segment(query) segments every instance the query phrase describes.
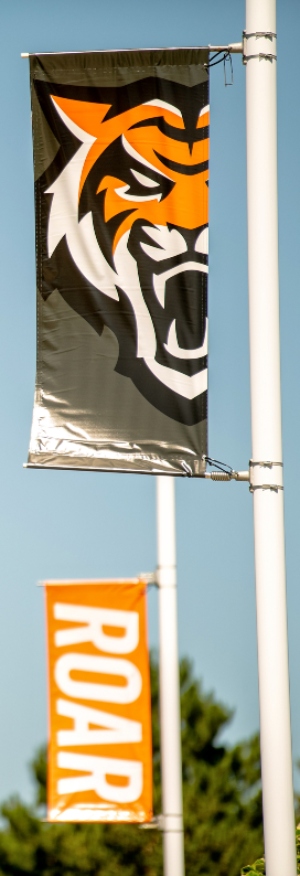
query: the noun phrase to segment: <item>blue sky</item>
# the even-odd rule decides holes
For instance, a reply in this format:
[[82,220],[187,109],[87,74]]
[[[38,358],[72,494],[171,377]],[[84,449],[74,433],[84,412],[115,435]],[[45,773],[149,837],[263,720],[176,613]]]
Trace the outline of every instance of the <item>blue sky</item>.
[[[20,59],[20,52],[97,50],[115,48],[221,44],[239,40],[246,21],[242,0],[184,0],[138,0],[25,0],[12,0],[0,6],[2,82],[1,93],[1,181],[0,262],[1,268],[0,373],[1,427],[0,431],[1,537],[0,687],[1,695],[0,753],[0,800],[15,792],[30,799],[31,789],[27,765],[35,750],[46,738],[45,646],[43,592],[36,584],[45,578],[127,576],[156,568],[155,479],[132,475],[24,470],[30,432],[35,372],[35,266],[33,184],[28,61]],[[221,484],[181,479],[176,482],[180,653],[191,658],[206,690],[213,690],[236,714],[225,736],[231,741],[245,737],[259,728],[253,554],[252,500],[246,483]],[[214,67],[211,76],[210,324],[209,454],[238,468],[246,469],[251,452],[250,431],[246,228],[245,71],[239,56],[234,56],[234,86],[224,87],[223,66]],[[283,425],[285,473],[286,531],[291,691],[294,759],[300,758],[300,643],[299,639],[300,589],[299,487],[297,473],[299,429],[300,317],[299,262],[300,197],[299,142],[300,137],[299,64],[291,37],[300,31],[300,7],[297,0],[278,0],[278,129]],[[157,592],[149,591],[150,643],[157,645]]]

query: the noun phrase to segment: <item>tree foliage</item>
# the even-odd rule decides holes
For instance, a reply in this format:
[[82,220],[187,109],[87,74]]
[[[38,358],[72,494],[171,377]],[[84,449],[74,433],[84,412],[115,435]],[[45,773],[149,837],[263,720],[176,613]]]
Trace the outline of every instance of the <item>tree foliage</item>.
[[[259,744],[257,736],[233,747],[222,745],[219,740],[221,732],[232,716],[230,711],[215,700],[214,696],[205,694],[200,683],[193,676],[191,664],[183,659],[180,668],[181,684],[182,744],[186,871],[189,876],[239,876],[241,867],[246,861],[256,859],[262,850],[262,828]],[[35,757],[32,766],[36,787],[36,804],[31,807],[24,805],[18,798],[11,799],[2,806],[4,826],[0,834],[0,876],[67,876],[163,876],[161,833],[157,830],[146,830],[134,825],[70,824],[48,824],[42,821],[46,794],[46,765],[45,750],[41,749]],[[151,668],[153,734],[154,811],[157,815],[161,810],[159,731],[158,674],[157,662],[153,658]]]
[[[252,865],[248,865],[244,867],[241,872],[241,876],[266,876],[265,860],[264,856],[254,862]],[[296,845],[297,867],[297,874],[300,874],[300,826],[298,825],[296,832]],[[299,805],[299,798],[298,803]]]

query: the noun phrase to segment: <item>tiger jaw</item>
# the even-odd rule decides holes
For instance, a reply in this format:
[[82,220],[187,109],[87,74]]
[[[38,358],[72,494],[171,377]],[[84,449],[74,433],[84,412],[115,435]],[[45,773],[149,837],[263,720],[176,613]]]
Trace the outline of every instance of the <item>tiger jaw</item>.
[[[203,359],[207,354],[207,318],[205,322],[205,328],[204,337],[201,345],[194,349],[186,349],[178,344],[176,319],[172,321],[169,329],[167,341],[163,346],[166,351],[174,360],[178,359],[178,368],[164,365],[157,360],[158,347],[156,331],[148,308],[141,287],[137,263],[129,251],[128,246],[128,240],[130,232],[126,232],[122,237],[117,246],[114,259],[118,282],[130,301],[135,316],[137,335],[137,358],[143,359],[147,367],[154,376],[169,389],[190,400],[196,397],[207,390],[207,367],[202,368],[192,374],[185,374],[182,369],[183,361]],[[165,289],[167,281],[188,271],[197,271],[203,274],[207,274],[207,266],[191,260],[176,266],[160,274],[152,274],[152,280],[154,292],[161,305],[165,297]]]
[[176,320],[173,320],[169,329],[168,340],[164,345],[167,352],[175,358],[184,359],[197,359],[207,355],[207,319],[206,317],[205,326],[205,336],[203,344],[197,348],[191,349],[185,349],[179,346],[177,334]]
[[[208,273],[208,266],[200,265],[197,262],[189,261],[168,270],[158,275],[153,274],[153,287],[157,298],[162,307],[165,307],[166,291],[166,284],[168,280],[175,276],[182,274],[186,271],[197,271],[201,273]],[[196,359],[207,355],[207,318],[206,320],[205,335],[203,343],[198,348],[192,349],[186,349],[179,346],[177,335],[176,319],[174,319],[171,324],[168,336],[168,341],[164,345],[165,349],[173,356],[182,359]]]

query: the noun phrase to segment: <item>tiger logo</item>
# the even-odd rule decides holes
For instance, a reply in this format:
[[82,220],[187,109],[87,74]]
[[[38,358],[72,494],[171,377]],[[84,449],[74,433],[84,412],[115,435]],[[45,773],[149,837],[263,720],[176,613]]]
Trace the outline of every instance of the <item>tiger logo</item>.
[[40,105],[58,144],[54,159],[38,182],[38,202],[46,238],[40,241],[43,250],[41,292],[45,298],[56,288],[72,308],[91,324],[100,336],[105,325],[113,331],[120,345],[116,370],[131,380],[149,402],[168,416],[191,426],[206,418],[207,376],[207,335],[209,107],[207,101],[207,83],[189,87],[151,76],[125,86],[101,88],[38,83]]

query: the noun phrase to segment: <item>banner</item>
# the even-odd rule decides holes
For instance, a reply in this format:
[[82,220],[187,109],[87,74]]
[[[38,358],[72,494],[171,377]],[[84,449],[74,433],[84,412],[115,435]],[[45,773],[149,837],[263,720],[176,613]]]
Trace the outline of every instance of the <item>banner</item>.
[[30,56],[34,154],[36,230],[38,335],[36,392],[28,464],[34,466],[93,469],[203,476],[207,449],[207,336],[209,100],[208,87],[208,49],[166,49]]
[[49,821],[78,822],[149,822],[152,817],[152,759],[150,687],[146,624],[146,584],[141,581],[57,582],[45,582],[48,646],[49,733],[47,811]]

